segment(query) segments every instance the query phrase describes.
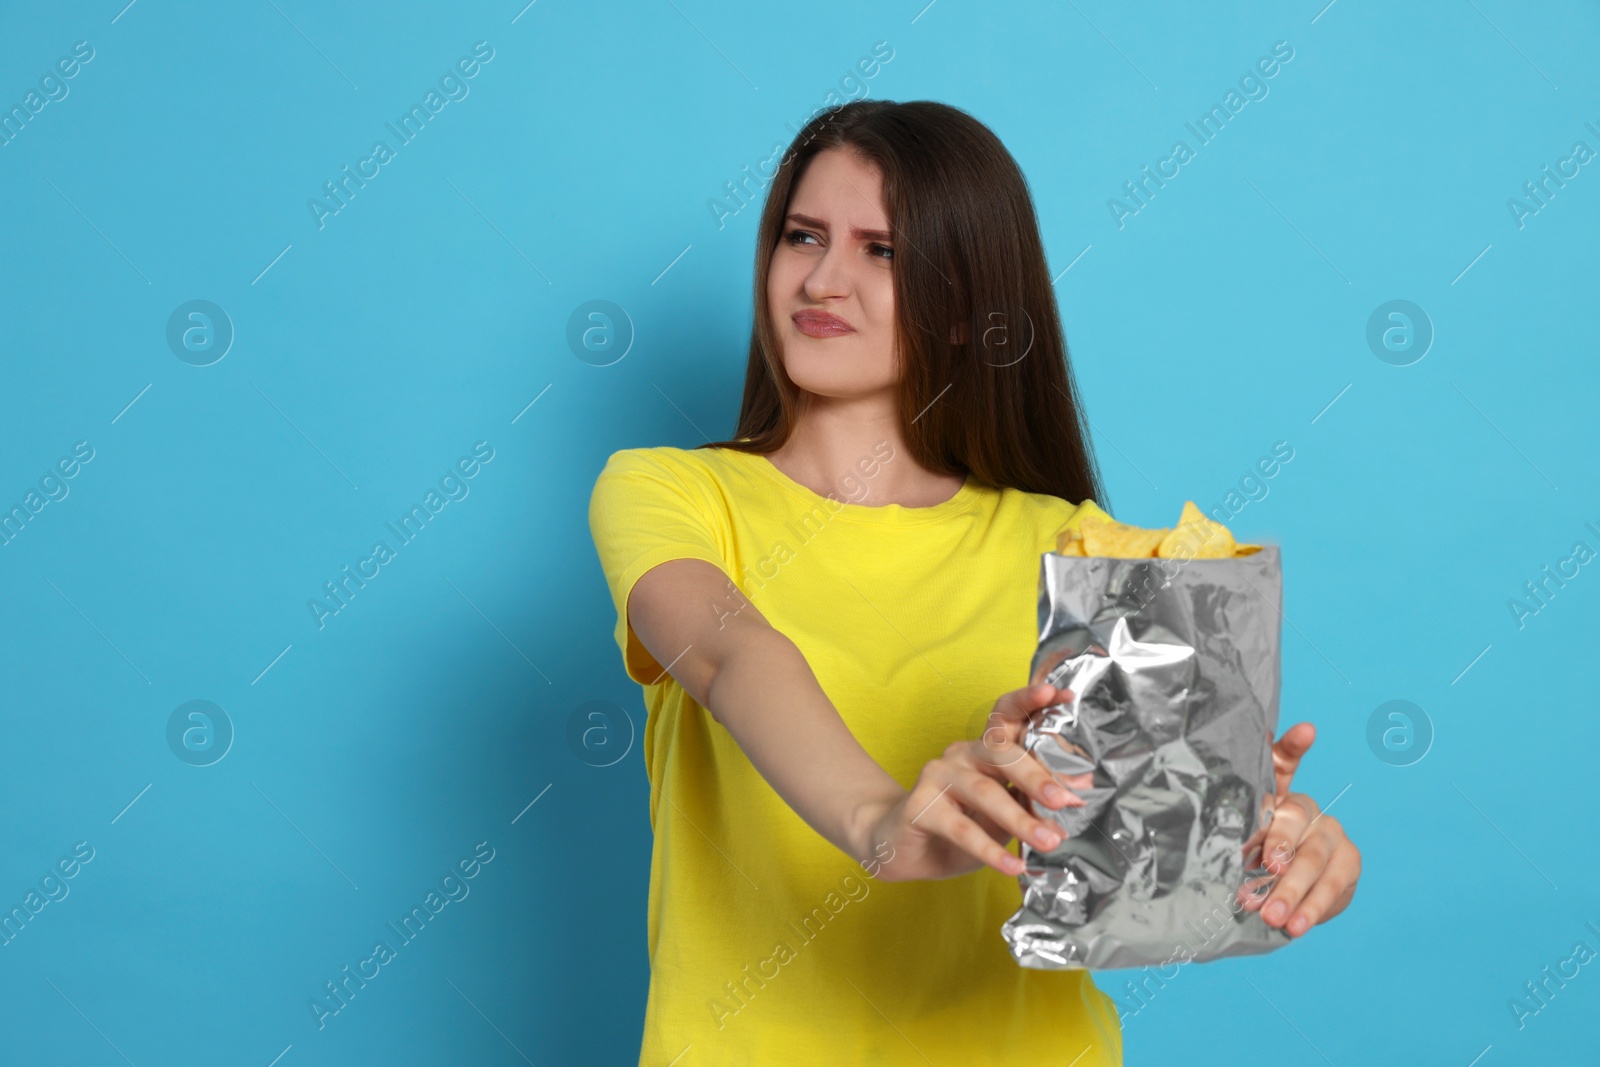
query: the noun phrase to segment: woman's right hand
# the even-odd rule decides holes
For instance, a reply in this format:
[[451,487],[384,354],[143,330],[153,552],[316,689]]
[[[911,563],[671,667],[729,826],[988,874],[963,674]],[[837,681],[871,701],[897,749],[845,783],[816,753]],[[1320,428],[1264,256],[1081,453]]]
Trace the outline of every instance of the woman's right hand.
[[1041,709],[1070,698],[1070,692],[1042,682],[1000,696],[979,739],[957,741],[924,766],[911,790],[865,808],[861,817],[868,827],[863,866],[875,877],[885,881],[940,879],[965,874],[986,865],[1010,876],[1021,874],[1024,862],[1005,848],[1014,836],[1046,851],[1061,844],[1060,828],[1033,815],[1024,802],[1028,797],[1053,810],[1087,803],[1071,790],[1089,787],[1093,774],[1059,778],[1021,744],[1029,719]]

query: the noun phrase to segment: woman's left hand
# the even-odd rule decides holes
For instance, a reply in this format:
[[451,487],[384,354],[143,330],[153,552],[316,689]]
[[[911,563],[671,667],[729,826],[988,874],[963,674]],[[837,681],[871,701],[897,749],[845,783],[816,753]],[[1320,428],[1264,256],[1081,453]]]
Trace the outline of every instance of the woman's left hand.
[[1315,739],[1315,728],[1307,722],[1289,728],[1272,747],[1276,790],[1270,802],[1273,810],[1271,821],[1254,836],[1262,842],[1261,863],[1278,881],[1265,899],[1246,897],[1245,908],[1260,911],[1266,925],[1285,929],[1292,937],[1299,937],[1316,924],[1338,915],[1351,902],[1361,870],[1360,852],[1348,838],[1338,820],[1324,813],[1311,797],[1288,790],[1300,761]]

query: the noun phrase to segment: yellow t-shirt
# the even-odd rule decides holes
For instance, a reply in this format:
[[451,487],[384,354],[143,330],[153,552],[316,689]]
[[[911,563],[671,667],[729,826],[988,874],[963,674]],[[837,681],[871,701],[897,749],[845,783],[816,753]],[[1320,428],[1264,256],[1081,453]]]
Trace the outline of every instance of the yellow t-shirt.
[[[615,634],[629,677],[643,685],[647,716],[642,735],[654,836],[647,919],[650,981],[640,1067],[1028,1064],[1092,1067],[1122,1063],[1120,1025],[1114,1005],[1082,970],[1044,971],[1017,965],[1000,932],[1022,899],[1017,881],[990,868],[946,880],[882,883],[808,826],[763,779],[731,736],[651,657],[626,622],[626,597],[639,576],[667,559],[700,558],[722,567],[773,626],[795,642],[849,729],[870,755],[907,789],[952,740],[977,738],[999,695],[1025,685],[1036,640],[1039,561],[1074,505],[1054,496],[989,488],[970,479],[951,499],[931,507],[868,506],[819,495],[782,474],[766,457],[727,449],[624,449],[611,455],[593,490],[588,520],[618,616]],[[895,457],[882,442],[845,484],[852,496]],[[733,593],[706,608],[708,621],[740,604]]]

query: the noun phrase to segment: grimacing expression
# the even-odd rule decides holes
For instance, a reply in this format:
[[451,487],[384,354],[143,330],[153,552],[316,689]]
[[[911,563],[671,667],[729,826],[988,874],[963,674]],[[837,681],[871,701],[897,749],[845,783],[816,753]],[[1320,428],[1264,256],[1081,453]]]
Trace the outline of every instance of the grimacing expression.
[[[767,298],[786,373],[799,389],[822,396],[849,398],[894,391],[896,381],[893,258],[895,253],[882,194],[882,176],[877,166],[847,149],[827,149],[814,156],[792,191],[780,238],[772,254],[767,283]],[[847,322],[851,331],[834,336],[814,337],[802,332],[792,316],[807,310],[829,313]]]

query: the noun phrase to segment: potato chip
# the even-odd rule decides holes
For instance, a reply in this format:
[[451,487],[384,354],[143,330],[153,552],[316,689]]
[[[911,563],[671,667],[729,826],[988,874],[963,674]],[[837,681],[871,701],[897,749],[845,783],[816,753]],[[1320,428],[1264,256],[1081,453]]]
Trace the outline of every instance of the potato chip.
[[1057,553],[1063,555],[1081,557],[1085,556],[1082,536],[1075,531],[1064,531],[1058,536]]
[[1089,556],[1123,558],[1148,558],[1153,556],[1157,548],[1169,531],[1165,528],[1152,530],[1113,521],[1105,523],[1091,523],[1084,526],[1082,533],[1084,552]]
[[1077,506],[1064,523],[1061,529],[1079,534],[1085,521],[1094,522],[1110,522],[1114,521],[1110,515],[1103,510],[1092,500],[1085,500]]
[[1158,557],[1205,559],[1229,558],[1235,556],[1235,541],[1228,528],[1207,518],[1192,501],[1186,501],[1177,524],[1161,542],[1156,553]]
[[1090,524],[1113,522],[1112,518],[1092,500],[1085,500],[1076,507],[1063,524],[1057,539],[1057,552],[1062,555],[1077,556],[1086,556],[1082,542],[1081,529],[1086,522]]
[[1171,528],[1148,529],[1118,522],[1091,500],[1085,500],[1074,509],[1058,533],[1056,550],[1059,555],[1079,557],[1211,559],[1242,557],[1259,552],[1263,546],[1236,542],[1227,526],[1209,519],[1192,501],[1186,501],[1176,525]]

